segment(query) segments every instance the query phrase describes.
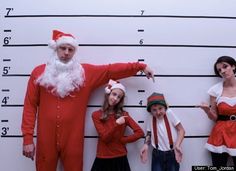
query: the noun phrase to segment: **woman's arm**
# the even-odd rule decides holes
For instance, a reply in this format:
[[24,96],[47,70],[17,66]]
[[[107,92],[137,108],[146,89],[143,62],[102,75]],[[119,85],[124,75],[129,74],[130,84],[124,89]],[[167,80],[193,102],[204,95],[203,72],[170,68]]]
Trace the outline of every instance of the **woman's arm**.
[[204,111],[207,115],[209,119],[216,121],[217,119],[217,110],[216,97],[212,96],[210,96],[210,105],[206,103],[202,103],[200,106],[201,109],[204,110]]

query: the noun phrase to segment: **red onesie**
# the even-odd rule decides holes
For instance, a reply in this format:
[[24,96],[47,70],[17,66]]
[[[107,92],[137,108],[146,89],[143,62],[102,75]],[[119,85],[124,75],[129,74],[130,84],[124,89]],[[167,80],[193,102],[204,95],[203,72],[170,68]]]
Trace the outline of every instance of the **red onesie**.
[[61,98],[52,94],[45,88],[34,83],[35,81],[44,71],[46,65],[40,65],[34,69],[30,77],[25,98],[22,123],[22,128],[24,145],[31,144],[33,143],[33,137],[35,124],[37,119],[37,133],[36,156],[36,167],[37,171],[55,171],[56,169],[58,158],[60,158],[64,167],[64,171],[83,171],[83,155],[84,139],[85,117],[88,100],[93,90],[106,83],[107,83],[110,78],[116,80],[134,75],[139,71],[145,69],[146,65],[137,62],[135,63],[120,63],[105,65],[98,65],[82,64],[85,72],[85,86],[78,91],[71,92],[71,96]]

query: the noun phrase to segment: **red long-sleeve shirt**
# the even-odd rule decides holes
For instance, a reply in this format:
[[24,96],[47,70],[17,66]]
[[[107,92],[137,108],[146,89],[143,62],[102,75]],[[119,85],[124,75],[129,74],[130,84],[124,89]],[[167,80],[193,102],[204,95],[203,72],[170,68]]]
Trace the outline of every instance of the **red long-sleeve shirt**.
[[[108,120],[104,121],[101,121],[100,118],[102,114],[102,110],[99,110],[94,112],[93,111],[92,118],[95,126],[99,136],[97,147],[97,155],[95,155],[99,158],[111,158],[123,156],[127,154],[126,144],[129,143],[133,142],[144,136],[144,132],[143,131],[137,123],[129,116],[128,112],[124,112],[123,115],[128,117],[125,117],[125,123],[121,125],[116,124],[116,119],[114,114],[108,116]],[[125,136],[124,134],[127,126],[128,126],[133,130],[133,134]]]

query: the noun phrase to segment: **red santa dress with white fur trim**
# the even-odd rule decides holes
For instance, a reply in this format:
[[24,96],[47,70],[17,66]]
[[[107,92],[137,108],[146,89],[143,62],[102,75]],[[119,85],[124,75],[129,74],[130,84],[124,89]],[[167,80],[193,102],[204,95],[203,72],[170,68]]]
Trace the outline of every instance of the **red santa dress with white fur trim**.
[[[224,121],[218,120],[220,121],[217,121],[212,130],[209,138],[205,146],[209,151],[216,153],[223,153],[225,152],[232,156],[236,156],[236,121],[234,120],[230,120]],[[220,95],[222,95],[223,87],[223,82],[221,82],[209,89],[208,93],[216,98],[218,113],[218,114],[223,115],[235,115],[236,113],[236,97],[225,97]]]

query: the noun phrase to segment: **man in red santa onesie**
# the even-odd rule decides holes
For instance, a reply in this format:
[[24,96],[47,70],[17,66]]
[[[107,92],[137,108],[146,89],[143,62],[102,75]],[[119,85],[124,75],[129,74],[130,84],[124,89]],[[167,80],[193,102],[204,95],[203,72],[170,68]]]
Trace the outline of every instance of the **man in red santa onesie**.
[[136,62],[132,63],[118,63],[103,65],[80,64],[76,53],[78,48],[78,44],[74,36],[70,34],[66,34],[54,29],[52,40],[49,46],[54,49],[53,58],[46,64],[37,66],[32,72],[28,82],[27,91],[25,96],[22,123],[23,143],[23,155],[33,160],[35,153],[35,145],[33,141],[34,129],[37,120],[37,133],[36,156],[36,171],[56,171],[58,159],[62,161],[64,171],[83,171],[83,157],[84,137],[85,119],[86,109],[90,94],[93,90],[106,83],[111,79],[115,80],[135,75],[139,71],[143,71],[148,78],[154,78],[152,70],[147,65]]

